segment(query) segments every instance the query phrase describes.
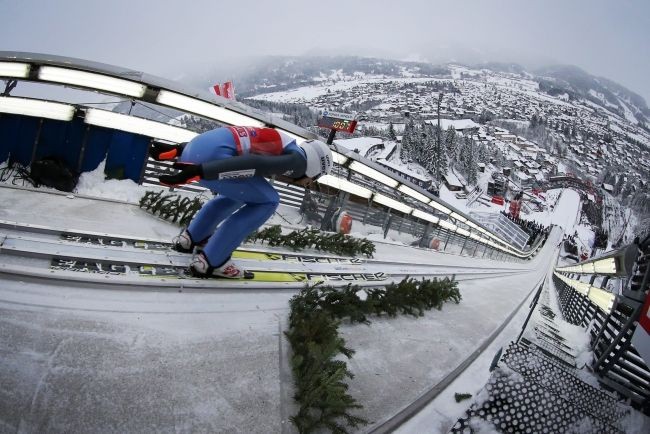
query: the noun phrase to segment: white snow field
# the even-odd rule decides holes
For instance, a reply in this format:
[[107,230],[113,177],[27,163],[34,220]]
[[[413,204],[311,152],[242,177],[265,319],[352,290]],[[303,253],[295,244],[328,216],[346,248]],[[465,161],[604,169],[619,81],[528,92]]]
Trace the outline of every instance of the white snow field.
[[[18,278],[0,273],[0,432],[177,432],[284,433],[296,432],[289,418],[295,411],[288,345],[283,335],[287,323],[288,301],[297,291],[290,289],[232,291],[136,288],[110,288],[91,284]],[[460,281],[461,303],[444,305],[441,311],[428,311],[423,317],[373,318],[371,326],[342,324],[341,331],[348,346],[357,352],[348,364],[356,378],[349,381],[351,394],[365,407],[358,413],[376,426],[443,381],[491,337],[516,309],[521,313],[483,353],[490,361],[498,348],[517,335],[531,295],[555,265],[563,232],[557,227],[542,250],[531,262],[506,264],[517,272],[502,276]],[[144,238],[171,239],[179,228],[152,216],[131,203],[0,185],[0,220],[68,229],[121,234]],[[479,358],[477,367],[470,369],[399,432],[446,432],[468,405],[453,402],[453,393],[477,393],[488,378],[485,359]],[[455,267],[503,267],[502,263],[408,247],[394,242],[377,244],[376,258],[384,260],[425,262]],[[579,207],[578,193],[565,189],[550,220],[571,232]],[[9,263],[13,257],[0,254],[0,265]],[[83,193],[96,193],[102,189],[87,186]],[[292,210],[280,208],[280,212],[290,216]]]

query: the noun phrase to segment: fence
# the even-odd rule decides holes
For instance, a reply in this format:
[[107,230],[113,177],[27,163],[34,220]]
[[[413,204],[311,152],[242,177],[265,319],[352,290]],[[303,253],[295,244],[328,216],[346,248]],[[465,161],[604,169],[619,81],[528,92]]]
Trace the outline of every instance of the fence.
[[[643,242],[627,247],[607,256],[568,267],[557,268],[553,278],[558,293],[563,316],[570,323],[589,328],[593,358],[591,368],[598,376],[601,383],[606,387],[627,398],[639,408],[647,413],[650,408],[650,369],[633,344],[633,336],[639,326],[639,320],[647,297],[650,259],[650,238],[646,238]],[[618,286],[620,287],[620,293],[611,292]],[[586,276],[590,281],[583,281]]]
[[509,241],[519,249],[523,249],[526,245],[529,239],[529,235],[520,227],[515,223],[500,213],[485,213],[471,212],[470,215],[486,227],[490,228],[504,239]]
[[[650,237],[641,242],[596,259],[565,267],[556,268],[553,279],[559,313],[551,299],[549,285],[541,284],[531,304],[532,308],[519,336],[503,352],[496,355],[491,367],[492,373],[487,384],[467,411],[449,431],[455,434],[470,432],[488,422],[502,432],[578,432],[623,433],[626,427],[619,422],[632,411],[623,399],[646,414],[650,414],[650,369],[633,344],[635,333],[640,315],[648,315],[642,311],[648,292],[650,268]],[[598,388],[586,381],[583,367],[578,365],[576,357],[578,351],[562,334],[562,329],[558,321],[561,315],[562,320],[588,329],[593,356],[588,368],[596,374],[603,388]]]

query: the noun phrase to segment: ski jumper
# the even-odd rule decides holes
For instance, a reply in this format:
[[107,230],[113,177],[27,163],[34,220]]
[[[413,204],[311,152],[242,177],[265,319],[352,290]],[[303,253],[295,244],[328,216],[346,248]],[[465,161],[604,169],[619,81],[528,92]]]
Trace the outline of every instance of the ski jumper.
[[208,238],[203,251],[210,265],[217,267],[229,259],[232,253],[250,233],[257,229],[272,216],[279,203],[279,195],[264,176],[283,174],[297,179],[304,175],[307,160],[304,152],[291,137],[271,128],[237,127],[223,127],[201,134],[190,141],[183,150],[179,161],[203,165],[204,176],[198,184],[214,192],[217,196],[206,203],[193,219],[187,229],[193,242],[198,243]]

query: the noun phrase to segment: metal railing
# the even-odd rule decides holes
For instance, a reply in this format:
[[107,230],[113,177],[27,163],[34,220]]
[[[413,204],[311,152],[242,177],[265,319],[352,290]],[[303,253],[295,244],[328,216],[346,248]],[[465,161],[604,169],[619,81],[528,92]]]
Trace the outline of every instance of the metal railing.
[[[576,325],[589,328],[593,357],[591,368],[598,376],[601,383],[608,388],[629,399],[637,406],[647,412],[650,398],[650,369],[632,342],[647,295],[650,270],[650,238],[646,238],[643,242],[631,245],[598,258],[572,265],[556,268],[553,278],[559,298],[561,310],[566,321]],[[614,278],[617,284],[611,283]]]

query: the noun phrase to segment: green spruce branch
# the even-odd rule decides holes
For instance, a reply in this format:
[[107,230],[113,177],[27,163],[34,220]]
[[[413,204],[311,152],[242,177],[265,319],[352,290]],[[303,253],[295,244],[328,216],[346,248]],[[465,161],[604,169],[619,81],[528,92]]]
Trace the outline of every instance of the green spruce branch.
[[149,212],[173,223],[177,223],[181,226],[187,226],[196,213],[200,210],[204,203],[197,197],[192,199],[175,194],[164,195],[162,190],[158,192],[147,191],[140,201],[139,206]]
[[329,252],[341,255],[347,255],[354,256],[358,254],[362,254],[368,257],[372,257],[375,251],[375,244],[366,239],[358,239],[344,234],[336,233],[324,233],[314,229],[306,228],[283,235],[279,225],[275,225],[253,233],[246,240],[250,242],[265,242],[270,246],[277,246],[286,247],[296,251],[308,248],[313,248],[317,250]]
[[[433,308],[440,309],[445,301],[460,302],[461,298],[455,279],[418,280],[407,278],[397,284],[392,284],[382,289],[364,289],[350,284],[341,290],[330,287],[308,286],[290,300],[289,330],[284,332],[294,352],[291,360],[296,392],[294,396],[299,405],[299,411],[290,419],[300,433],[310,433],[323,429],[340,434],[348,433],[348,429],[366,425],[369,421],[350,413],[363,408],[348,392],[348,386],[344,380],[354,378],[345,362],[337,357],[341,354],[350,359],[355,351],[347,347],[338,330],[342,320],[370,324],[369,315],[384,315],[395,316],[400,313],[421,316],[425,311]],[[365,297],[360,297],[360,293],[365,293]]]

